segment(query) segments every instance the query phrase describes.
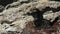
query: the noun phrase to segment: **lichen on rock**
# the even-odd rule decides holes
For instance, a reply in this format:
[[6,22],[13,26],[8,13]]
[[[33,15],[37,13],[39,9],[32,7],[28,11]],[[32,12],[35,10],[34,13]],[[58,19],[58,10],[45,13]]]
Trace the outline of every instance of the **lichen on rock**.
[[[34,23],[34,21],[36,21],[36,19],[38,24],[38,23],[41,30],[41,27],[43,27],[43,28],[47,26],[44,25],[45,23],[43,23],[43,20],[46,20],[44,22],[46,22],[46,21],[50,21],[50,22],[48,22],[49,24],[50,22],[54,23],[53,22],[57,17],[60,16],[60,9],[58,11],[54,12],[55,9],[57,9],[58,7],[60,7],[60,2],[56,2],[56,1],[49,1],[49,0],[46,0],[44,1],[43,0],[41,1],[41,0],[37,0],[37,1],[31,0],[30,2],[29,0],[26,0],[27,1],[27,3],[25,2],[25,0],[17,1],[7,5],[6,6],[3,11],[0,13],[0,31],[2,34],[4,31],[6,34],[7,32],[19,32],[19,34],[21,34],[24,30],[25,29],[27,24],[28,24],[32,22]],[[52,8],[48,10],[48,9],[47,10],[45,9],[47,7]],[[52,9],[54,9],[53,11]],[[41,26],[41,24],[43,25]],[[20,3],[23,2],[23,3]],[[42,13],[40,14],[40,13]],[[41,18],[41,17],[43,17]],[[29,1],[29,2],[28,2]],[[46,14],[45,14],[46,13]],[[47,24],[47,23],[46,23]],[[31,25],[32,26],[32,25]],[[36,26],[36,25],[35,25]],[[40,26],[41,26],[41,27]]]

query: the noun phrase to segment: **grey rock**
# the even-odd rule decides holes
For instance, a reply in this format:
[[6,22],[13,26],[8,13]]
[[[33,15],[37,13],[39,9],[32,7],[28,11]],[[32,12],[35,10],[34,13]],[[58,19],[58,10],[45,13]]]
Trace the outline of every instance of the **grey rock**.
[[[50,1],[46,1],[48,0],[44,1],[40,1],[32,2],[22,4],[21,5],[19,1],[15,2],[11,3],[13,4],[9,4],[4,8],[3,12],[0,13],[0,18],[1,16],[0,21],[0,32],[1,32],[14,31],[19,31],[20,33],[18,34],[22,34],[21,33],[26,26],[30,21],[34,21],[35,18],[31,15],[26,14],[28,13],[32,13],[36,11],[32,11],[36,8],[39,9],[41,12],[44,8],[49,7],[56,8],[60,6],[60,2]],[[44,20],[45,19],[49,20],[52,19],[51,22],[58,16],[60,15],[60,11],[55,13],[51,12],[48,12],[48,14],[45,14],[48,16],[44,16]],[[24,1],[29,1],[27,0],[20,0],[21,2]],[[8,7],[10,6],[15,6],[13,7]],[[8,22],[3,22],[3,21],[7,21]],[[18,6],[17,7],[17,5],[18,5]],[[8,8],[8,9],[7,10],[7,8]],[[46,19],[46,17],[47,17],[47,18]],[[2,23],[4,24],[1,24]],[[12,25],[12,26],[11,27],[11,25]],[[11,32],[9,32],[9,33],[10,33]]]

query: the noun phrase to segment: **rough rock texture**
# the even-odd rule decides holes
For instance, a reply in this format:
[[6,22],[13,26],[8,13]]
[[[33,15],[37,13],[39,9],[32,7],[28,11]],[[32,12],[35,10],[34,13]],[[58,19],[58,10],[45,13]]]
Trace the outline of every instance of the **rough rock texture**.
[[[2,12],[0,13],[0,34],[54,34],[55,33],[55,34],[59,34],[60,26],[59,26],[60,24],[57,23],[60,23],[60,18],[59,17],[60,17],[60,2],[56,2],[56,1],[48,1],[48,0],[43,1],[43,0],[37,0],[37,1],[36,0],[31,0],[31,1],[27,0],[26,1],[25,0],[19,0],[10,4],[6,5],[6,7],[3,7],[1,8]],[[55,28],[52,30],[52,28]],[[47,13],[45,14],[45,13]],[[55,27],[55,26],[57,26]],[[28,1],[29,1],[29,2]],[[3,8],[4,8],[4,9]],[[3,10],[2,9],[3,9]],[[51,12],[50,12],[51,11]],[[57,24],[58,24],[58,25]],[[58,26],[58,27],[57,27]],[[48,32],[48,33],[47,33]]]

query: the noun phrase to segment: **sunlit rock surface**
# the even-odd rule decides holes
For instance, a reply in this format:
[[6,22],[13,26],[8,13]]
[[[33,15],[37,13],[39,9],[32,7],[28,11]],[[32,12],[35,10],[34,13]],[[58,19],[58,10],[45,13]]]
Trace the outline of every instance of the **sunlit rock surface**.
[[[45,28],[48,28],[52,30],[51,28],[55,27],[55,26],[53,26],[54,23],[55,25],[58,26],[55,24],[56,22],[59,22],[60,23],[59,19],[60,20],[59,16],[60,17],[60,2],[56,2],[56,1],[49,1],[49,0],[45,0],[44,2],[43,0],[31,0],[29,1],[29,0],[16,0],[12,2],[7,4],[6,6],[1,6],[0,9],[2,11],[0,12],[0,34],[4,34],[5,33],[5,34],[23,34],[26,33],[26,34],[41,34],[42,33],[42,34],[47,34],[47,32],[44,31],[48,31],[49,32],[50,30],[44,30]],[[58,28],[56,27],[58,29],[58,31],[56,32],[55,33],[58,33],[59,34],[59,32],[58,32],[60,28],[60,27]],[[53,33],[54,34],[54,32],[50,32],[50,33]],[[56,20],[57,17],[59,18]],[[35,33],[33,33],[34,31]],[[36,24],[38,24],[36,25]],[[50,27],[52,27],[50,28]],[[47,8],[48,7],[48,8]],[[56,20],[56,21],[55,20]],[[37,25],[38,25],[38,26]],[[55,31],[55,30],[54,30]],[[41,32],[42,31],[42,32]],[[32,32],[32,33],[31,32]]]

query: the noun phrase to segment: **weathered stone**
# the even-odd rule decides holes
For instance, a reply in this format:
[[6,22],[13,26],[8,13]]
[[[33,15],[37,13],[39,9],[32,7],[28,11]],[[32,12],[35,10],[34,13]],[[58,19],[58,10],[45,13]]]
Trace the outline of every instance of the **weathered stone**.
[[[21,34],[25,27],[26,28],[26,25],[31,21],[34,22],[35,21],[35,19],[39,19],[39,18],[35,18],[35,16],[33,16],[33,14],[32,14],[33,12],[37,12],[38,10],[42,13],[44,8],[45,9],[46,7],[55,8],[55,9],[57,8],[60,7],[60,2],[56,2],[56,1],[48,1],[48,0],[46,0],[44,1],[42,0],[42,1],[39,0],[39,1],[37,1],[35,2],[34,0],[33,2],[24,3],[22,4],[20,3],[20,1],[22,2],[23,1],[25,2],[25,0],[21,0],[16,2],[13,2],[13,3],[9,4],[4,8],[3,12],[0,13],[0,32],[8,32],[8,33],[12,33],[7,31],[18,31],[19,32],[19,34]],[[51,22],[54,21],[56,17],[60,16],[60,11],[54,13],[53,11],[52,12],[50,12],[44,16],[43,14],[41,14],[44,17],[44,19],[50,20],[51,19]],[[28,14],[32,14],[32,15],[28,15]],[[27,2],[28,0],[26,0]],[[38,10],[37,10],[38,9]],[[37,10],[37,11],[36,10]],[[40,15],[40,14],[39,14]],[[43,19],[43,18],[42,18]],[[44,32],[43,32],[44,33]]]

